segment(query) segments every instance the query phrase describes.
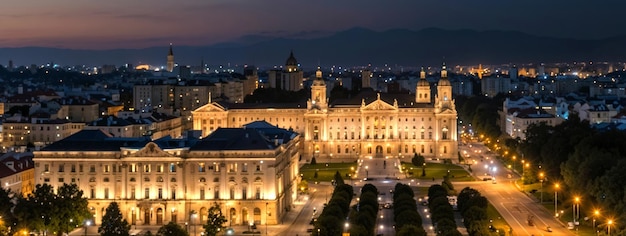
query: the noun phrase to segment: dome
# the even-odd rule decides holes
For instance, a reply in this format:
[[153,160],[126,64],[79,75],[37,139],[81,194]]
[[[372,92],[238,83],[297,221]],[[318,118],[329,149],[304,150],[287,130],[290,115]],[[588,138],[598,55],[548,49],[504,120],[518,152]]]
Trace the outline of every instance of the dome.
[[451,85],[450,81],[446,78],[441,78],[438,83],[438,86],[451,86]]
[[293,54],[293,52],[292,50],[289,57],[286,61],[286,66],[298,66],[298,63],[296,59]]
[[325,86],[325,83],[323,79],[319,78],[318,78],[314,80],[312,84],[314,86]]
[[417,84],[417,86],[430,86],[429,82],[425,79],[420,79]]

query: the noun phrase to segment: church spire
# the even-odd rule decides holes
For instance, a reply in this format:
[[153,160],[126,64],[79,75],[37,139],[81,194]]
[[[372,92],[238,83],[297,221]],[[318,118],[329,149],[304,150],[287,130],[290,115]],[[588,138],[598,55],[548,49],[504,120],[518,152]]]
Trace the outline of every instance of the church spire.
[[441,78],[447,78],[447,71],[445,62],[443,62],[442,67],[441,74]]
[[172,72],[174,68],[175,65],[173,51],[172,47],[172,43],[170,43],[169,50],[167,57],[167,62],[166,69],[168,72]]

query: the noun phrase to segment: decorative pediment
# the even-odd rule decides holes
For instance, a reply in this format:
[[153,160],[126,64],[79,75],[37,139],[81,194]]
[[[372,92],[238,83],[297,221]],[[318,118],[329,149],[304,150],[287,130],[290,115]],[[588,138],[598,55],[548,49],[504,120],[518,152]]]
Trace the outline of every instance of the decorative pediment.
[[226,111],[226,109],[220,105],[216,103],[210,103],[200,107],[193,111],[193,113],[212,112],[222,112]]
[[371,103],[364,106],[361,110],[368,110],[372,111],[376,110],[377,111],[384,110],[388,110],[393,111],[397,110],[397,108],[390,104],[385,102],[385,101],[378,99]]
[[152,142],[149,142],[145,147],[134,153],[133,153],[128,157],[172,157],[172,155],[162,150],[159,146]]

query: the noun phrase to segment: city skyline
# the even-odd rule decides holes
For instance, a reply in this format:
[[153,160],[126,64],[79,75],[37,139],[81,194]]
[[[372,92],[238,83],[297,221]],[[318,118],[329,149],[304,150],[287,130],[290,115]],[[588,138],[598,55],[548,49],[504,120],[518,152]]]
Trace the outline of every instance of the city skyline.
[[36,3],[11,0],[4,3],[5,12],[0,13],[0,21],[7,23],[0,26],[4,36],[0,41],[0,47],[25,47],[30,46],[84,49],[144,48],[170,44],[198,46],[232,41],[248,35],[305,38],[327,34],[356,27],[362,27],[381,31],[398,28],[419,29],[434,27],[447,29],[498,30],[513,30],[541,36],[595,39],[625,34],[626,22],[611,20],[626,4],[620,1],[606,1],[602,4],[589,4],[585,1],[540,1],[504,2],[492,0],[454,3],[430,1],[397,1],[392,4],[382,4],[378,1],[340,2],[333,1],[297,2],[279,0],[265,1],[217,1],[203,2],[187,1],[183,3],[158,0],[154,1],[110,2],[77,2],[65,0],[43,1]]

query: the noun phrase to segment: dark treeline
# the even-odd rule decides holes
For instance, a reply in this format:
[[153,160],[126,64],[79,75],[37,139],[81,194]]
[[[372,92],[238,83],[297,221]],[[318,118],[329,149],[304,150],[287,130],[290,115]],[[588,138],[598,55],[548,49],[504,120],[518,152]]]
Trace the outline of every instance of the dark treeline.
[[422,225],[422,219],[418,212],[413,190],[407,184],[397,183],[394,189],[393,201],[394,219],[396,226],[396,236],[423,236],[427,235]]
[[457,229],[456,223],[454,219],[454,209],[450,204],[448,198],[448,190],[441,185],[436,184],[429,187],[428,192],[428,204],[431,214],[431,219],[435,228],[437,235],[456,236],[460,236],[462,235]]
[[338,184],[336,187],[327,206],[322,211],[315,224],[315,228],[313,232],[313,236],[330,236],[341,235],[345,223],[349,212],[349,205],[352,199],[353,194],[354,194],[352,186],[345,184]]
[[350,235],[355,236],[367,236],[374,235],[375,231],[376,222],[376,218],[379,208],[377,197],[378,195],[378,190],[374,185],[370,184],[366,184],[361,188],[361,193],[358,204],[354,206],[351,215]]
[[457,205],[460,212],[463,218],[463,222],[470,236],[490,235],[490,230],[495,230],[492,224],[485,228],[485,225],[488,225],[487,218],[487,214],[488,200],[481,195],[479,191],[472,188],[466,187],[459,194],[457,200]]

